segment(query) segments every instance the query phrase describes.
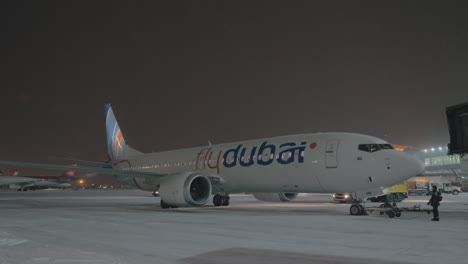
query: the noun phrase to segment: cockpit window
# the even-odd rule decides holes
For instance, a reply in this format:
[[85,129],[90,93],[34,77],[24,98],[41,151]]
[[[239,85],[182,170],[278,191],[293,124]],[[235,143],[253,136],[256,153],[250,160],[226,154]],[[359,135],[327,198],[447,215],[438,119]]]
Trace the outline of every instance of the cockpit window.
[[379,145],[377,144],[369,144],[370,152],[374,152],[379,150],[381,149]]
[[370,144],[360,144],[358,147],[359,150],[363,151],[370,152],[369,145]]
[[380,148],[383,149],[395,149],[389,144],[379,144]]
[[388,149],[393,149],[393,147],[389,144],[360,144],[358,147],[359,150],[367,152],[375,152],[380,150],[383,149],[383,150]]

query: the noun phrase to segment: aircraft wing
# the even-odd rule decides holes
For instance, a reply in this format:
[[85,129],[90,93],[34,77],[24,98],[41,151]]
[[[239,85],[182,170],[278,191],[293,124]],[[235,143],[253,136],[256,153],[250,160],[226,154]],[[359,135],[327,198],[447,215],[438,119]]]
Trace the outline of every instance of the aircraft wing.
[[54,165],[34,163],[29,163],[6,161],[0,161],[0,165],[5,165],[19,167],[25,167],[45,169],[58,170],[64,170],[79,171],[89,173],[124,176],[135,177],[161,177],[167,175],[166,173],[149,172],[126,170],[111,168],[89,167],[68,166],[64,165]]
[[39,181],[38,179],[30,178],[26,177],[10,176],[0,176],[0,185],[14,184],[18,184],[31,183]]
[[72,158],[55,157],[51,157],[51,158],[68,162],[79,164],[92,166],[96,166],[110,168],[112,167],[110,161],[106,162],[99,162],[84,160]]

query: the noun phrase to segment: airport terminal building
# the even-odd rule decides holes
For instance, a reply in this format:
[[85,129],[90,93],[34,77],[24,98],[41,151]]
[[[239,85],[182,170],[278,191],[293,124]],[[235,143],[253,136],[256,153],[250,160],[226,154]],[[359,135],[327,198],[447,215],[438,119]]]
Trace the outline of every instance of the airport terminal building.
[[449,177],[453,180],[461,181],[464,180],[468,180],[468,170],[462,168],[461,163],[466,161],[467,157],[464,158],[457,154],[452,155],[448,155],[448,148],[439,146],[425,148],[423,149],[416,149],[409,146],[402,146],[396,145],[395,148],[404,151],[409,152],[417,156],[424,162],[425,168],[425,176],[442,176]]

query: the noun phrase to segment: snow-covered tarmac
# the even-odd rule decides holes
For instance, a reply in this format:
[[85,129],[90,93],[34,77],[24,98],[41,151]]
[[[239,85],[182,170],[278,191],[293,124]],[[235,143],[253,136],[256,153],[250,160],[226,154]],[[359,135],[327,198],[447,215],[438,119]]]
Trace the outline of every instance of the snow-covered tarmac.
[[[349,216],[349,204],[338,204],[331,202],[331,196],[323,194],[301,195],[297,201],[289,203],[273,203],[259,202],[247,195],[233,195],[230,207],[183,208],[164,210],[159,207],[159,200],[148,193],[135,190],[68,190],[64,191],[40,191],[30,192],[0,191],[0,264],[17,263],[190,263],[378,263],[466,263],[468,259],[468,193],[455,196],[445,194],[440,208],[441,222],[431,222],[431,214],[406,212],[399,218],[392,219],[375,213],[368,216]],[[421,205],[426,209],[427,196],[415,196],[405,201],[401,206]]]

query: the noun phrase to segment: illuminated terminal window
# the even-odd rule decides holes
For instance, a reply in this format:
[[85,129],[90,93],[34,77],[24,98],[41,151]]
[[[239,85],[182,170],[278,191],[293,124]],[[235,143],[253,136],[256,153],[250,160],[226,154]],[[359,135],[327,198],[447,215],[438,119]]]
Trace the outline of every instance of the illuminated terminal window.
[[460,156],[458,155],[453,155],[451,156],[441,156],[425,158],[424,163],[425,161],[425,166],[438,166],[453,165],[460,164]]

